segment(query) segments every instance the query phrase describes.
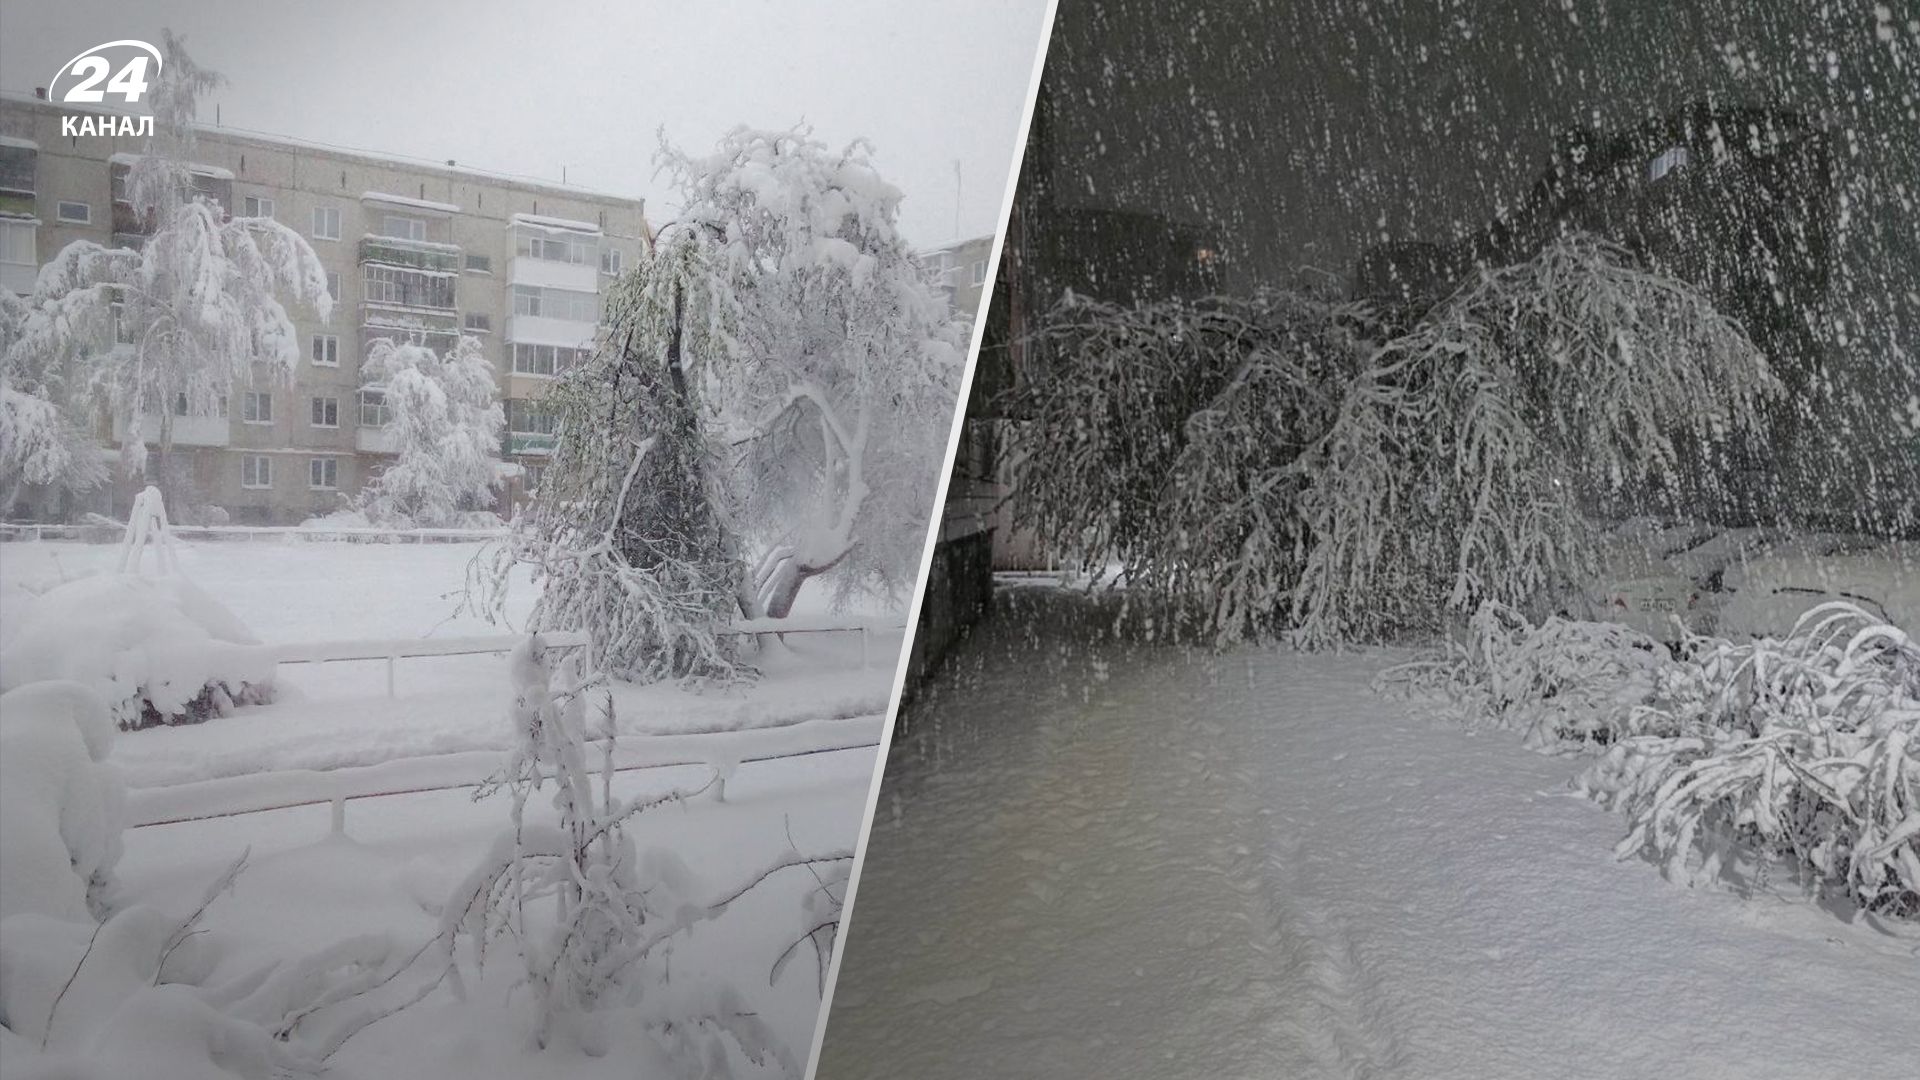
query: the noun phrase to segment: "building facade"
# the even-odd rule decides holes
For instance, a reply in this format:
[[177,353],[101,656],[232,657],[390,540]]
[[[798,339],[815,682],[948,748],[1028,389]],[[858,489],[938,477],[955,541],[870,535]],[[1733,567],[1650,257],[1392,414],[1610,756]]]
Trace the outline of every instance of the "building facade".
[[[324,264],[335,307],[327,324],[289,303],[304,353],[291,381],[266,378],[234,386],[222,416],[175,415],[169,468],[176,500],[221,509],[235,523],[291,523],[342,508],[393,455],[379,387],[364,385],[360,369],[372,343],[381,338],[415,341],[443,351],[464,334],[477,338],[493,364],[507,419],[502,507],[536,486],[555,428],[539,402],[548,383],[593,347],[605,293],[613,278],[645,257],[651,243],[642,200],[443,165],[216,127],[202,127],[192,156],[196,187],[232,215],[273,218],[304,235]],[[74,240],[136,248],[144,239],[141,221],[124,198],[123,180],[144,139],[62,135],[60,118],[76,110],[10,95],[0,98],[0,286],[25,294],[41,266]],[[102,440],[117,448],[126,424],[103,421]]]
[[914,254],[914,261],[928,277],[931,283],[947,300],[952,311],[957,315],[976,321],[981,317],[981,300],[983,296],[993,241],[990,235],[958,241]]

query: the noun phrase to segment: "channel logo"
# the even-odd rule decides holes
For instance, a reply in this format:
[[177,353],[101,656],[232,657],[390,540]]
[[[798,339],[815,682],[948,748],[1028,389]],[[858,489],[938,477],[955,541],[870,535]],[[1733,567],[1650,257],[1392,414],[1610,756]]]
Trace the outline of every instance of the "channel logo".
[[[62,66],[48,86],[48,100],[65,104],[100,105],[112,102],[136,107],[163,66],[162,54],[153,44],[138,39],[115,40],[87,49]],[[66,136],[153,136],[155,119],[151,116],[91,114],[62,116],[62,134]]]

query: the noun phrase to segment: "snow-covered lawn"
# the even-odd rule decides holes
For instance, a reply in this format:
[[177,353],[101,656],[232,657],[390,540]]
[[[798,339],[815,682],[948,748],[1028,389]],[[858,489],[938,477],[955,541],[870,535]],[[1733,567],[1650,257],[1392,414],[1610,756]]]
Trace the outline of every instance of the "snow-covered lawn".
[[1512,731],[1471,733],[1369,689],[1371,677],[1408,654],[1388,650],[1311,654],[1243,648],[1223,655],[1106,641],[1113,613],[1047,589],[1006,593],[1000,612],[914,707],[914,731],[894,747],[851,917],[819,1074],[833,1080],[998,1076],[1205,1077],[1391,1077],[1476,1080],[1913,1076],[1920,1068],[1912,1021],[1920,993],[1920,926],[1843,921],[1780,881],[1760,896],[1671,884],[1646,862],[1614,860],[1624,820],[1571,793],[1568,780],[1592,759],[1532,754]]
[[[115,733],[104,768],[125,777],[128,827],[107,900],[113,946],[86,961],[87,924],[7,922],[4,1050],[7,1075],[120,1076],[133,1054],[150,1076],[202,1080],[205,1046],[231,1075],[268,1075],[239,1061],[265,1029],[225,1020],[245,1037],[202,1030],[219,1018],[191,995],[215,998],[267,964],[299,965],[345,941],[398,958],[414,954],[442,929],[442,907],[510,823],[507,793],[476,801],[473,785],[499,768],[514,740],[508,660],[473,656],[400,660],[396,694],[388,697],[384,662],[280,666],[274,700],[191,725]],[[864,659],[857,635],[796,635],[752,659],[763,677],[734,687],[614,686],[619,731],[612,794],[626,804],[677,790],[696,794],[643,812],[624,827],[638,854],[638,879],[683,928],[641,962],[637,999],[612,1004],[605,1056],[587,1056],[576,1042],[532,1050],[535,1009],[513,983],[512,943],[491,942],[493,966],[442,982],[421,1001],[360,1031],[326,1062],[328,1076],[595,1077],[678,1075],[796,1076],[803,1067],[820,1000],[813,936],[840,881],[816,865],[777,868],[733,902],[728,897],[789,857],[831,858],[854,847],[902,634],[875,633]],[[510,629],[454,615],[475,545],[177,542],[182,571],[268,643],[499,634]],[[19,633],[16,604],[59,582],[115,569],[116,546],[49,542],[0,545],[0,605],[8,610],[5,634]],[[121,966],[153,963],[159,950],[138,945],[138,925],[183,920],[240,854],[250,853],[232,894],[216,899],[199,925],[196,975],[125,979]],[[394,986],[432,985],[432,960],[400,968]],[[528,803],[530,825],[555,819],[550,786]],[[162,1022],[176,1046],[142,1049],[143,1024]],[[341,833],[325,800],[338,794],[375,795],[346,805]],[[508,616],[521,621],[535,597],[522,581]],[[52,1057],[41,1056],[39,1033],[57,1011]],[[55,1008],[63,978],[82,968],[75,991]],[[72,845],[67,821],[40,831]],[[885,622],[899,617],[878,610],[854,614]],[[122,999],[142,1009],[123,1022]]]
[[[120,739],[112,757],[135,789],[278,771],[368,766],[404,758],[504,749],[509,736],[501,719],[508,688],[503,657],[459,656],[401,660],[396,673],[396,697],[387,698],[384,662],[281,666],[275,701],[202,724],[141,731]],[[182,571],[268,643],[500,634],[519,628],[536,596],[523,579],[510,592],[509,627],[458,614],[468,565],[482,545],[177,541]],[[616,707],[622,733],[714,731],[787,724],[806,719],[875,716],[885,713],[902,632],[875,633],[864,668],[856,635],[796,635],[759,662],[767,677],[741,686],[695,693],[672,685],[616,688]],[[0,606],[10,607],[27,591],[114,568],[116,546],[51,541],[0,545]],[[821,589],[803,593],[795,618],[821,613]],[[904,621],[878,607],[864,614],[877,621]]]

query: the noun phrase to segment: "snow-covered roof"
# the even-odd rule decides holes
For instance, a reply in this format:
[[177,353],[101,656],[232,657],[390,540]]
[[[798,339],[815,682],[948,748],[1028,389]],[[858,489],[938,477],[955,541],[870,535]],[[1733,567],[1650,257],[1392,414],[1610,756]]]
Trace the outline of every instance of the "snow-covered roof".
[[535,214],[517,213],[511,216],[511,224],[531,226],[551,230],[582,232],[598,236],[603,232],[597,224]]
[[38,151],[38,144],[33,140],[14,136],[0,135],[0,146]]
[[[187,163],[185,167],[191,174],[229,181],[235,180],[235,174],[230,170],[221,167],[195,163]],[[142,159],[144,155],[126,152],[118,152],[110,155],[109,162],[114,165],[132,166]]]
[[365,233],[362,239],[390,245],[396,248],[457,254],[461,253],[462,248],[457,244],[420,240],[404,237],[397,237],[374,233]]
[[368,191],[362,193],[360,200],[378,202],[420,210],[450,215],[461,213],[461,208],[457,205],[380,192]]
[[34,215],[9,212],[0,212],[0,220],[4,220],[12,223],[38,226],[44,223]]

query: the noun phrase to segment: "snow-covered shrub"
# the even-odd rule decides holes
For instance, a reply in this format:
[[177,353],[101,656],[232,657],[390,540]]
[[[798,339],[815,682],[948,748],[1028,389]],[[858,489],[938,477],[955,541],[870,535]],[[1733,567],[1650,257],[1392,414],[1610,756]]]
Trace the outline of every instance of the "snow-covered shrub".
[[1307,478],[1301,505],[1311,538],[1292,609],[1301,643],[1316,645],[1440,631],[1450,613],[1474,612],[1487,599],[1524,610],[1541,597],[1563,595],[1595,571],[1590,511],[1616,516],[1724,498],[1711,488],[1725,454],[1762,431],[1764,406],[1779,382],[1738,324],[1716,310],[1704,293],[1683,282],[1635,268],[1622,250],[1588,236],[1558,239],[1526,264],[1482,272],[1405,334],[1382,347],[1349,389],[1329,432],[1299,464]]
[[436,528],[457,526],[467,511],[492,502],[505,419],[491,366],[478,339],[463,335],[443,356],[423,344],[375,340],[362,367],[363,391],[380,393],[391,417],[385,430],[395,443],[396,455],[364,488],[357,506],[375,525]]
[[606,302],[607,333],[592,358],[554,381],[545,398],[560,426],[539,495],[515,522],[513,535],[478,582],[486,608],[500,612],[509,571],[516,562],[530,563],[541,594],[531,618],[535,630],[585,630],[592,636],[592,667],[624,679],[733,676],[734,640],[720,633],[731,621],[738,600],[739,561],[734,539],[724,527],[721,452],[702,427],[699,368],[724,329],[726,300],[707,291],[709,252],[685,231],[662,237],[653,256],[615,285]]
[[90,688],[71,682],[42,681],[0,694],[0,864],[0,920],[30,912],[54,918],[87,921],[105,914],[113,868],[121,852],[123,786],[116,770],[103,763],[111,749],[114,727],[106,702]]
[[1806,613],[1788,637],[1743,643],[1694,641],[1695,676],[1669,690],[1658,710],[1671,734],[1634,735],[1618,742],[1578,781],[1583,791],[1628,813],[1630,829],[1617,851],[1624,857],[1644,853],[1672,876],[1704,879],[1727,871],[1763,875],[1773,860],[1786,859],[1822,887],[1848,896],[1865,908],[1909,916],[1920,915],[1920,646],[1908,633],[1848,604],[1835,602]]
[[1450,639],[1438,654],[1387,670],[1379,677],[1382,688],[1443,697],[1469,722],[1489,721],[1498,727],[1522,730],[1529,746],[1540,749],[1613,741],[1642,730],[1651,717],[1650,706],[1677,668],[1664,645],[1626,626],[1549,617],[1536,626],[1514,609],[1488,601],[1469,619],[1464,636]]
[[1209,632],[1225,640],[1268,631],[1287,607],[1306,537],[1298,505],[1302,477],[1292,468],[1298,456],[1324,434],[1364,348],[1359,329],[1364,311],[1295,293],[1263,292],[1251,298],[1223,297],[1120,306],[1068,295],[1046,316],[1033,347],[1035,361],[1011,409],[1029,422],[1018,426],[1016,513],[1068,559],[1094,570],[1118,559],[1130,583],[1203,612]]
[[0,655],[0,693],[45,680],[67,680],[84,685],[107,701],[114,721],[125,731],[166,723],[194,722],[229,713],[234,706],[270,700],[275,664],[254,636],[227,607],[178,573],[151,579],[135,573],[107,573],[63,583],[31,599],[22,609],[7,612],[19,624]]

